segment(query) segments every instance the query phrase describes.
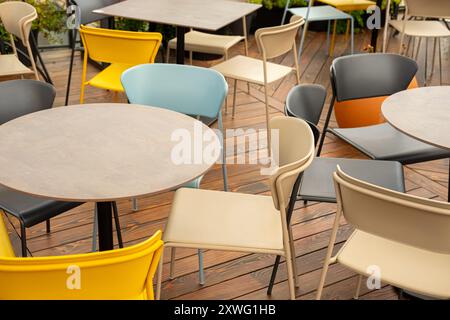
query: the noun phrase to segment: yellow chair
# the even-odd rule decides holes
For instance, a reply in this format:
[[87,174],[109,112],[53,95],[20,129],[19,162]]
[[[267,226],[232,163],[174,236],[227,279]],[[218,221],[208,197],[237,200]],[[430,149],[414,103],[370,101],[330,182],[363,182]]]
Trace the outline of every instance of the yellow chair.
[[[120,79],[122,73],[131,67],[141,64],[154,62],[162,40],[162,35],[159,33],[137,32],[104,29],[81,26],[80,33],[85,50],[83,66],[82,81],[80,99],[80,103],[84,102],[85,85],[89,85],[114,92],[124,92]],[[99,62],[110,63],[110,65],[91,79],[86,82],[87,63],[89,58]]]
[[55,300],[70,300],[113,299],[154,300],[153,280],[163,249],[162,232],[158,231],[149,239],[139,244],[123,249],[94,253],[54,257],[20,258],[15,257],[0,210],[0,300],[32,299]]

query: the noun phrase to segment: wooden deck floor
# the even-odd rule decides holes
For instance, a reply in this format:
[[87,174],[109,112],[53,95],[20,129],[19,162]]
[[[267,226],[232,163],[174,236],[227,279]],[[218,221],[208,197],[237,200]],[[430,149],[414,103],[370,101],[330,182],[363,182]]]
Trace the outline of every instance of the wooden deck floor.
[[[196,250],[179,249],[177,253],[176,280],[168,281],[168,253],[165,257],[163,299],[288,299],[285,265],[281,266],[272,296],[265,295],[273,261],[273,256],[213,251],[205,251],[206,283],[203,287],[198,284],[197,273],[198,268]],[[301,285],[297,292],[298,299],[313,299],[318,282],[334,216],[335,204],[310,203],[305,207],[298,203],[293,218],[296,258]],[[28,231],[28,249],[33,256],[42,256],[89,252],[91,248],[91,239],[93,215],[93,204],[87,204],[52,220],[52,234],[45,234],[45,225],[38,225]],[[171,206],[172,193],[165,193],[139,200],[140,210],[133,213],[130,201],[120,202],[119,207],[123,235],[126,246],[143,240],[159,229],[163,228]],[[406,185],[409,193],[428,198],[445,200],[447,193],[448,160],[440,160],[405,167]],[[329,70],[331,60],[326,54],[325,33],[309,33],[301,65],[301,83],[318,83],[324,85],[330,93]],[[248,95],[245,83],[239,83],[238,106],[236,119],[232,120],[229,114],[224,117],[225,128],[264,128],[264,116],[263,93],[259,87],[253,85]],[[266,178],[260,175],[259,167],[254,165],[229,165],[229,183],[232,191],[256,194],[270,194]],[[338,265],[330,267],[323,298],[334,299],[349,299],[353,296],[357,281],[354,273]],[[57,88],[57,106],[63,105],[69,57],[68,49],[44,52],[44,58]],[[286,95],[294,84],[294,77],[292,76],[270,88],[271,116],[281,115]],[[365,157],[348,145],[329,136],[323,151],[324,156],[360,158]],[[201,188],[221,190],[222,186],[220,166],[216,166],[204,178]],[[373,291],[363,290],[361,299],[398,299],[392,287],[383,286],[381,290]],[[77,56],[70,101],[73,105],[78,101],[81,72],[81,59]],[[111,101],[111,94],[88,87],[86,102],[102,102]],[[444,83],[450,84],[450,40],[443,47]],[[15,247],[19,248],[18,223],[10,217],[9,231]],[[369,41],[369,34],[356,34],[356,50],[360,52]],[[338,236],[338,249],[353,230],[347,225],[343,225]],[[337,40],[336,54],[340,55],[348,50],[340,35]],[[431,85],[439,84],[437,58]],[[293,58],[289,55],[277,60],[286,65],[293,65]],[[420,68],[419,80],[423,83],[423,55],[419,55]],[[257,56],[257,48],[252,40],[251,55]],[[197,65],[208,65],[216,61],[202,62],[196,61]],[[394,51],[397,46],[394,39],[391,44]],[[91,75],[96,72],[95,68],[90,68]],[[243,48],[237,48],[241,53]]]

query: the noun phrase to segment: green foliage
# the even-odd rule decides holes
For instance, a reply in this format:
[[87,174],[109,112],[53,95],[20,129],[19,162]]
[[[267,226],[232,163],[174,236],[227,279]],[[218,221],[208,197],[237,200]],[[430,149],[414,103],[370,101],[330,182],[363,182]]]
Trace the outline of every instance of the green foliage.
[[[29,3],[35,7],[38,15],[38,18],[33,22],[32,29],[38,31],[44,35],[50,42],[57,43],[58,39],[54,36],[54,32],[55,33],[61,32],[65,30],[65,26],[66,16],[65,10],[57,1],[53,0],[26,0],[25,2]],[[3,26],[0,23],[0,37],[2,40],[9,41],[9,38]],[[0,0],[0,3],[6,1],[8,0]]]
[[[288,0],[250,0],[249,3],[262,4],[266,9],[270,10],[274,8],[285,8],[287,1]],[[290,7],[299,7],[306,6],[307,2],[304,0],[291,0]]]

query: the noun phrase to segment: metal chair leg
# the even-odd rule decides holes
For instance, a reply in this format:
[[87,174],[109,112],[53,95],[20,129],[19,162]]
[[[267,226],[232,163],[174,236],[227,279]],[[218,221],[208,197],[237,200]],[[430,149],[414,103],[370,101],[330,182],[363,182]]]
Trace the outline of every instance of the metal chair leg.
[[174,275],[173,277],[174,272],[175,264],[176,248],[172,246],[171,251],[170,268],[169,277],[171,280],[174,279]]
[[21,245],[22,257],[26,257],[28,256],[27,251],[26,234],[26,229],[22,222],[21,224],[20,222],[21,232]]
[[203,251],[200,249],[198,249],[198,254],[199,272],[199,283],[200,285],[204,285],[205,283],[204,266],[203,259]]
[[363,276],[361,275],[359,275],[358,278],[357,286],[354,298],[356,300],[360,299],[359,298],[360,292],[362,281]]
[[[298,191],[304,174],[300,174],[297,179],[293,187],[289,204],[287,212],[287,224],[290,225],[291,220],[297,198]],[[275,260],[272,273],[267,292],[268,296],[272,294],[272,292],[276,276],[281,258],[281,256],[277,256]],[[296,278],[298,278],[298,274],[295,274]],[[290,234],[292,232],[290,228],[289,230]],[[293,252],[294,254],[294,250],[292,250]]]
[[121,230],[119,218],[117,206],[117,203],[115,202],[114,201],[112,206],[113,208],[114,221],[115,219],[116,233],[117,235],[119,248],[123,248],[124,247],[123,244]]
[[51,226],[50,219],[49,219],[47,220],[46,221],[46,232],[48,235],[51,231]]
[[70,91],[71,85],[71,81],[73,69],[73,65],[75,52],[76,34],[77,36],[76,30],[73,30],[72,37],[71,59],[70,60],[69,71],[67,84],[65,101],[65,105],[67,106],[69,102]]
[[94,219],[93,223],[92,242],[92,252],[96,252],[97,250],[97,242],[98,224],[98,218],[97,213],[98,215],[97,207],[98,206],[94,205]]
[[234,83],[234,85],[233,100],[232,118],[233,120],[235,117],[236,103],[237,87],[237,81],[235,78]]
[[133,211],[135,212],[139,210],[138,202],[139,201],[135,198],[132,199],[132,203]]

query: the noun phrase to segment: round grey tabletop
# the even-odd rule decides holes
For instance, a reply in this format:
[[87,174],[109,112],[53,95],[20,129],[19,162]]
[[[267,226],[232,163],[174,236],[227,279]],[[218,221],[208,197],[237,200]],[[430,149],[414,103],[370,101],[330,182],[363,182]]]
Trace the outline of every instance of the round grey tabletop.
[[212,138],[209,142],[220,148],[219,138],[211,129],[191,117],[175,112],[159,108],[125,104],[85,104],[87,105],[55,108],[23,116],[0,126],[0,184],[15,190],[29,194],[57,200],[86,202],[90,201],[99,202],[133,198],[152,194],[173,189],[202,175],[212,166],[219,156],[209,157],[208,161],[201,160],[182,162],[174,161],[173,156],[174,147],[180,149],[180,139],[172,138],[188,134],[187,152],[191,151],[195,136],[199,130]]
[[402,91],[391,96],[383,103],[382,110],[382,114],[391,125],[400,131],[416,139],[429,144],[446,149],[450,149],[450,86],[438,86],[434,87],[426,87]]

